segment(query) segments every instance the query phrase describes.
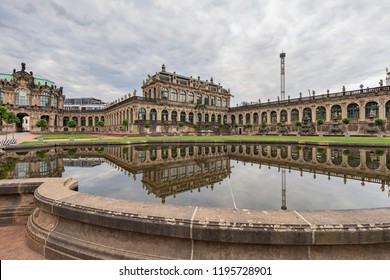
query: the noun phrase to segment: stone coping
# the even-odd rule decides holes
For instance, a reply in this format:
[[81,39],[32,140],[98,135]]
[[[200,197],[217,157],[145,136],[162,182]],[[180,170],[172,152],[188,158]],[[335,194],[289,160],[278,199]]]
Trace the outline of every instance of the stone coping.
[[[73,190],[78,185],[76,180],[60,178],[51,180],[42,179],[42,183],[35,192],[35,201],[38,208],[55,216],[101,227],[167,237],[212,242],[223,242],[245,244],[289,245],[341,245],[390,243],[390,208],[312,211],[283,210],[277,211],[260,211],[214,208],[205,208],[189,206],[164,205],[107,198],[103,197],[80,193]],[[27,185],[29,180],[24,181]]]

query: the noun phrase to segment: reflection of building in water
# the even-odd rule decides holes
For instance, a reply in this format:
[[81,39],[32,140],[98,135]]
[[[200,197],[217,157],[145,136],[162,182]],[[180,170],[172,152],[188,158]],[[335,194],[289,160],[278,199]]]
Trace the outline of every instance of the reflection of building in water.
[[270,145],[266,144],[262,145],[257,145],[249,144],[247,145],[232,145],[228,148],[228,152],[231,159],[241,160],[247,162],[256,163],[260,165],[265,164],[269,166],[283,167],[289,170],[298,170],[302,173],[304,172],[313,173],[314,178],[319,174],[327,175],[330,181],[332,176],[344,178],[345,183],[348,179],[359,180],[364,187],[365,182],[378,183],[384,191],[386,184],[389,189],[390,179],[389,173],[390,169],[390,150],[368,150],[348,148],[335,148],[331,149],[312,146],[304,146]]
[[226,147],[220,146],[133,146],[124,147],[114,146],[105,148],[104,156],[112,162],[129,172],[134,174],[143,173],[142,182],[144,186],[150,192],[161,198],[164,203],[166,197],[187,191],[191,191],[209,186],[213,188],[215,184],[220,182],[231,174],[229,157],[226,152]]
[[110,165],[129,175],[135,177],[141,175],[144,187],[164,200],[168,196],[183,192],[210,186],[228,177],[231,173],[230,160],[238,160],[255,164],[278,167],[281,172],[281,183],[282,209],[287,208],[287,194],[285,172],[292,170],[296,170],[313,174],[314,179],[319,173],[328,176],[329,180],[333,177],[341,177],[345,180],[360,180],[363,187],[368,182],[379,184],[382,190],[389,189],[390,181],[390,150],[369,150],[346,148],[335,148],[329,149],[324,147],[287,145],[249,144],[185,145],[159,145],[141,145],[90,147],[75,147],[64,150],[56,148],[41,151],[7,152],[0,160],[0,178],[60,177],[64,166],[86,166],[91,167],[106,161]]
[[8,152],[0,161],[0,169],[4,172],[1,172],[1,179],[13,179],[11,178],[19,179],[30,178],[53,177],[61,177],[63,169],[63,162],[62,155],[59,154],[57,149],[51,149],[42,151]]
[[64,159],[63,161],[63,165],[66,167],[94,167],[100,165],[106,161],[102,158],[78,158],[76,159]]

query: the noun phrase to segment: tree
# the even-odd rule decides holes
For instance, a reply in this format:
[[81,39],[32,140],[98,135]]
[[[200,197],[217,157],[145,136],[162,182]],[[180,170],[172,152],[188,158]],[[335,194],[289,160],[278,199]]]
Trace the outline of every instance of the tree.
[[100,127],[104,127],[104,122],[101,120],[97,122],[96,125]]
[[348,125],[350,123],[350,119],[348,118],[344,118],[342,121],[343,124]]
[[320,130],[320,125],[321,127],[324,123],[324,120],[323,119],[319,119],[318,118],[317,123],[318,130]]
[[77,122],[73,120],[69,120],[67,123],[67,127],[70,128],[76,128],[77,126]]
[[3,121],[7,123],[8,124],[20,123],[20,119],[12,112],[7,109],[6,107],[2,106],[0,106],[0,121]]
[[122,125],[127,126],[129,125],[129,123],[128,119],[124,119],[122,122]]
[[41,128],[41,130],[47,129],[48,128],[48,124],[46,120],[47,119],[40,119],[36,122],[36,126],[40,128]]

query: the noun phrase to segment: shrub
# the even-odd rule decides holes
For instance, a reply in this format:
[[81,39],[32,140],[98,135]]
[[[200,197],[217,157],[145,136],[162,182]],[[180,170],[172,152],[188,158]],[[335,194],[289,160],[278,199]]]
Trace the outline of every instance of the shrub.
[[320,119],[317,120],[317,125],[320,126],[324,124],[324,120]]
[[348,118],[344,118],[342,121],[343,124],[348,125],[350,123],[350,119]]
[[263,123],[262,121],[261,126],[263,129],[267,127],[267,125],[264,121]]
[[184,123],[183,122],[179,122],[178,125],[181,129],[184,125]]
[[150,126],[149,122],[145,122],[144,126],[145,128],[149,128]]
[[374,124],[375,122],[375,126],[381,127],[384,126],[384,120],[382,119],[375,119]]
[[282,125],[282,122],[277,122],[277,126],[280,127],[282,127],[283,123]]
[[303,124],[299,121],[296,121],[295,124],[296,127],[301,127],[302,125]]

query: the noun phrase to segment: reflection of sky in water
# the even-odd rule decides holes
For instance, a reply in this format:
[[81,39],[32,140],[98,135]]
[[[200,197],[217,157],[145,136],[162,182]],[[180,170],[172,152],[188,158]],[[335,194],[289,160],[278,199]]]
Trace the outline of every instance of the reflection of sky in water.
[[[282,175],[277,167],[263,165],[259,168],[258,164],[245,163],[231,159],[232,172],[230,178],[226,178],[220,183],[216,183],[213,188],[209,186],[178,194],[174,197],[170,196],[166,198],[166,204],[190,205],[204,207],[217,207],[234,208],[234,201],[238,209],[279,210],[282,205]],[[346,209],[385,207],[390,207],[390,200],[386,189],[383,193],[379,184],[365,182],[364,188],[360,181],[348,179],[345,185],[343,178],[333,177],[329,180],[328,176],[316,174],[315,180],[313,174],[303,172],[301,177],[300,172],[295,170],[286,170],[286,203],[287,209],[294,210]],[[135,180],[133,174],[127,175],[105,163],[97,166],[88,168],[66,167],[63,177],[71,177],[78,180],[80,192],[116,198],[149,202],[161,203],[161,199],[152,193],[148,194],[147,190],[142,187],[142,174],[137,174]]]

